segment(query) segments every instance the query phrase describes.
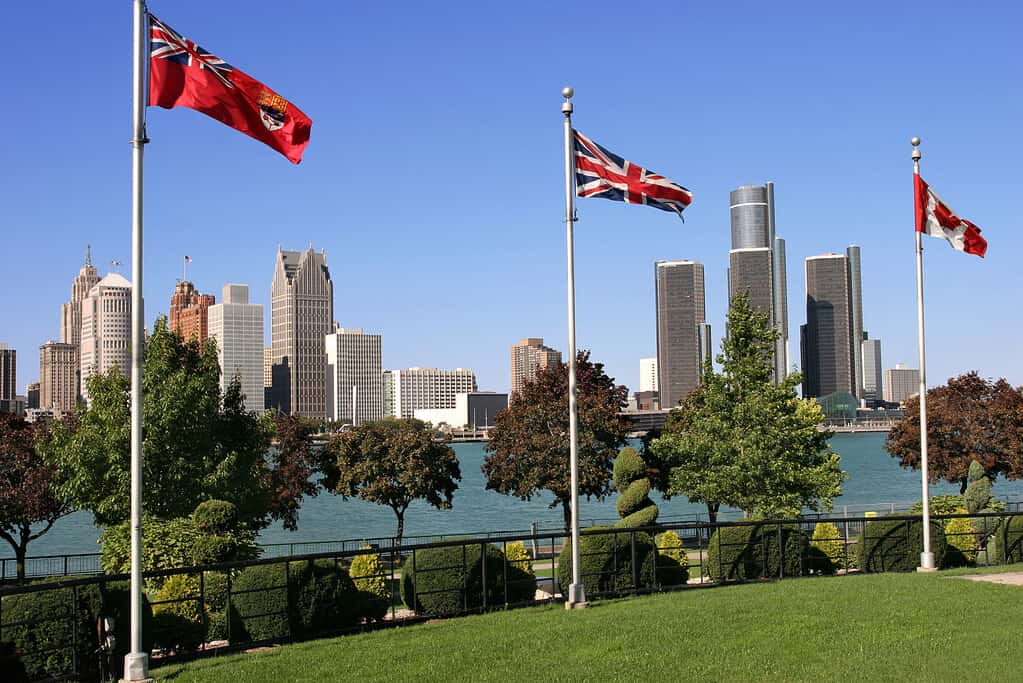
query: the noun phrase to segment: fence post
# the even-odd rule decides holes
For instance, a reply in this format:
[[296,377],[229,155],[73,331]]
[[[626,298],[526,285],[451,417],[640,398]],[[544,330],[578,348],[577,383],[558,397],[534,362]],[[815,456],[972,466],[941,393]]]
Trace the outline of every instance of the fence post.
[[[481,555],[480,554],[481,572],[482,611],[486,611],[488,606],[487,593],[487,564],[486,541],[482,541],[480,545]],[[468,581],[468,571],[465,575]]]
[[783,532],[782,523],[779,521],[777,531],[777,539],[779,550],[779,563],[778,578],[780,579],[785,576],[784,567],[785,569],[785,549],[783,541]]
[[638,593],[640,588],[639,581],[639,570],[638,563],[635,531],[634,530],[630,532],[631,567],[633,583],[633,588],[634,592]]
[[231,599],[232,589],[232,573],[230,569],[226,573],[227,580],[226,584],[227,588],[226,603],[226,629],[227,639],[230,644],[231,641],[231,623],[232,603]]
[[536,535],[537,533],[537,525],[535,521],[531,521],[530,525],[531,539],[531,544],[532,556],[534,559],[538,556]]
[[204,635],[203,642],[200,649],[205,650],[208,636],[208,623],[206,611],[205,590],[205,571],[200,571],[199,573],[200,587],[198,608],[201,616],[201,623]]
[[64,554],[63,559],[63,575],[66,577],[68,574],[68,556]]

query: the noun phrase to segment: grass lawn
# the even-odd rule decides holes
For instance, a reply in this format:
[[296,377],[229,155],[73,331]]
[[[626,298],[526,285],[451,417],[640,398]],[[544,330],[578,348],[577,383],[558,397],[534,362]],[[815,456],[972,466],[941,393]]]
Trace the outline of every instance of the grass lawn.
[[[157,669],[152,673],[160,681],[259,681],[409,680],[463,681],[537,679],[547,681],[614,680],[781,681],[950,681],[1023,680],[1020,652],[1023,587],[983,583],[951,578],[975,570],[931,574],[889,574],[800,579],[704,589],[594,603],[589,609],[568,612],[560,605],[507,611],[274,648],[268,651],[225,656]],[[1022,571],[1021,565],[996,569]]]

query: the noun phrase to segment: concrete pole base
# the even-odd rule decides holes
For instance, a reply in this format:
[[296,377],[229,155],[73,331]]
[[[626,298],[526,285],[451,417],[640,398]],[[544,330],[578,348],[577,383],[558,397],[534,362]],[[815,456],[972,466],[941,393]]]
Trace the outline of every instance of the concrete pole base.
[[564,607],[568,610],[579,609],[585,609],[591,604],[587,601],[582,601],[580,602],[566,602]]
[[917,572],[924,573],[931,573],[939,571],[935,565],[933,553],[923,552],[920,556],[920,565],[917,569]]
[[120,683],[150,683],[154,680],[148,675],[148,654],[144,653],[129,653],[125,655],[124,666],[124,677],[120,679]]
[[566,604],[566,609],[579,609],[587,607],[589,604],[585,597],[584,584],[571,584],[568,590]]

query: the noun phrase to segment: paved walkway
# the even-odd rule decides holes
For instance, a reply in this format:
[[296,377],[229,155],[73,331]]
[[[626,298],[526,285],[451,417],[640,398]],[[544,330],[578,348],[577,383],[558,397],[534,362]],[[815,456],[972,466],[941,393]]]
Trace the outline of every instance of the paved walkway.
[[1009,585],[1018,585],[1023,586],[1023,572],[1009,572],[997,574],[986,574],[964,575],[949,578],[965,579],[975,581],[984,581],[994,583]]

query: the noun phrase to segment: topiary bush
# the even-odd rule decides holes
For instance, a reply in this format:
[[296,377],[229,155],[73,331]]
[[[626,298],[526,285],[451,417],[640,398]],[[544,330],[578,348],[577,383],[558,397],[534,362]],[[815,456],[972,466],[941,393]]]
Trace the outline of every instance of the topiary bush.
[[[914,571],[919,565],[923,546],[922,519],[904,520],[879,517],[865,523],[864,532],[859,541],[857,555],[858,566],[862,571],[871,572],[898,571]],[[931,520],[931,548],[937,567],[945,567],[947,544],[942,522],[936,520]]]
[[192,517],[196,527],[202,534],[217,535],[229,535],[238,530],[238,524],[237,507],[231,502],[220,500],[209,500],[201,503],[194,509]]
[[708,575],[715,581],[737,581],[784,576],[800,576],[804,570],[803,561],[808,544],[806,534],[796,525],[759,524],[737,526],[721,526],[710,536],[705,563]]
[[199,534],[192,547],[192,560],[194,564],[201,565],[241,560],[253,559],[259,556],[259,550],[250,531],[241,527],[238,521],[236,505],[222,500],[209,500],[199,504],[192,513],[192,520]]
[[[964,516],[946,520],[944,528],[947,546],[945,566],[951,567],[966,566],[972,566],[976,563],[978,538],[972,519]],[[967,513],[966,509],[962,508],[956,513]]]
[[992,533],[988,541],[987,550],[988,562],[992,564],[999,564],[1023,562],[1023,516],[1005,517]]
[[833,522],[819,522],[815,525],[808,550],[811,561],[811,569],[818,573],[831,574],[838,570],[847,568],[847,554],[845,544],[839,529]]
[[509,566],[513,567],[522,573],[515,580],[519,581],[522,585],[522,589],[523,595],[531,590],[535,597],[536,583],[536,577],[532,565],[532,559],[525,546],[524,542],[520,541],[510,543],[504,545],[503,551]]
[[[192,548],[201,535],[191,518],[181,518],[163,520],[146,516],[143,521],[142,548],[142,571],[184,567],[192,565]],[[130,573],[130,530],[129,521],[118,525],[106,527],[99,540],[102,546],[100,563],[105,573],[112,574]],[[147,584],[158,589],[165,579],[161,577],[147,579]]]
[[[595,527],[589,530],[613,530],[617,532],[580,536],[580,579],[587,597],[654,588],[656,584],[657,554],[653,540],[648,533],[623,531],[610,527]],[[565,543],[557,561],[557,576],[562,595],[567,593],[572,582],[572,545],[570,537]],[[635,566],[633,562],[633,537],[635,541]],[[666,565],[666,573],[671,571]]]
[[206,571],[204,575],[204,592],[207,623],[206,641],[228,640],[227,623],[227,592],[228,576],[231,572],[222,572]]
[[[389,574],[385,571],[379,554],[373,553],[368,553],[353,557],[349,569],[349,573],[360,596],[363,616],[368,620],[372,621],[381,619],[386,613],[391,602],[391,592],[388,586],[387,578]],[[370,545],[363,548],[369,550]]]
[[[526,572],[506,561],[504,554],[493,545],[487,544],[484,559],[480,544],[474,544],[421,549],[406,559],[402,569],[401,594],[403,602],[418,614],[447,615],[482,607],[485,594],[487,606],[514,604],[534,600],[535,585]],[[484,562],[486,567],[486,585],[482,584]]]
[[197,576],[180,574],[168,577],[154,599],[153,612],[155,644],[164,649],[176,652],[193,651],[206,640],[206,629],[201,599],[200,580]]
[[646,527],[655,524],[659,513],[657,505],[649,498],[651,483],[647,475],[646,463],[632,447],[626,447],[619,452],[614,463],[613,474],[614,483],[620,494],[615,506],[621,518],[614,527]]
[[675,586],[687,583],[689,575],[689,566],[688,557],[681,540],[676,532],[669,530],[655,536],[655,546],[659,556],[657,560],[657,579],[660,584],[667,586]]
[[[123,671],[123,660],[130,647],[130,592],[126,581],[69,588],[62,588],[6,597],[3,601],[3,638],[14,646],[30,679],[62,676],[74,672],[77,657],[78,677],[83,680],[99,680],[101,668],[119,679]],[[102,614],[114,618],[115,647],[101,667],[97,629],[97,618]],[[148,600],[143,595],[143,650],[151,652],[153,631],[152,614]],[[33,621],[31,625],[7,626],[16,621]],[[0,679],[6,680],[7,669],[0,671]]]

